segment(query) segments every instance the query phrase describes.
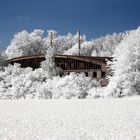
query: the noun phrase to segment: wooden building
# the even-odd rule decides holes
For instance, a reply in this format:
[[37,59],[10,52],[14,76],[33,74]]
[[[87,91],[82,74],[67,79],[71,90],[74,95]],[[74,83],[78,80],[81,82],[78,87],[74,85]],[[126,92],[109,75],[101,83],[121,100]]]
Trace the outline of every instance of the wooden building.
[[[60,76],[65,75],[67,75],[72,72],[79,73],[85,73],[86,76],[94,78],[101,82],[102,87],[103,86],[105,86],[109,83],[108,82],[105,77],[110,73],[108,69],[106,61],[112,59],[109,57],[97,57],[85,56],[67,55],[55,55],[55,57],[54,59],[56,67],[57,67],[61,68],[62,72],[60,75]],[[8,63],[12,64],[16,63],[20,63],[21,65],[21,67],[31,67],[34,69],[38,68],[40,67],[40,63],[45,60],[45,55],[43,54],[40,55],[30,56],[14,58],[7,61]]]

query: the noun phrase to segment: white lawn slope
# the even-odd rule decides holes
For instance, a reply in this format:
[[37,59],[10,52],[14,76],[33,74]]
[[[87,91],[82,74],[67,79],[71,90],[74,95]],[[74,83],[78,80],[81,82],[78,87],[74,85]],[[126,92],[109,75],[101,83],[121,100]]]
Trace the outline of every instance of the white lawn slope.
[[0,140],[140,140],[140,97],[136,97],[117,99],[96,99],[92,100],[88,99],[82,100],[24,100],[5,100],[7,101],[1,100],[0,103]]

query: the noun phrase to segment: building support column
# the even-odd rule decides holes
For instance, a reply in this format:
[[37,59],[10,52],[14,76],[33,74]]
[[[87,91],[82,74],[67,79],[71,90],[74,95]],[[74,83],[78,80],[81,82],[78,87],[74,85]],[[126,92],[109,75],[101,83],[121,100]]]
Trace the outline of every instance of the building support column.
[[91,71],[88,72],[88,77],[94,78],[93,77],[93,72]]
[[97,79],[101,79],[101,71],[97,71]]

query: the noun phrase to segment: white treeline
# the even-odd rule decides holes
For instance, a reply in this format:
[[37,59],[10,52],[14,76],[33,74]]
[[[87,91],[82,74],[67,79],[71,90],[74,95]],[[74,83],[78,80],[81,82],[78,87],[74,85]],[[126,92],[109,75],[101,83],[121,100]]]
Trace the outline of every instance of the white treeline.
[[[12,39],[10,44],[7,48],[5,52],[5,54],[9,60],[10,59],[16,57],[32,55],[36,55],[38,54],[45,53],[50,47],[51,35],[52,33],[52,44],[54,48],[55,52],[55,53],[60,54],[75,55],[79,53],[78,48],[77,41],[78,43],[78,38],[77,34],[68,33],[67,35],[62,35],[58,34],[58,32],[54,30],[49,30],[47,36],[44,35],[44,31],[39,29],[37,29],[30,33],[26,31],[23,31],[15,34],[13,39]],[[86,37],[85,35],[81,35],[81,53],[82,55],[93,56],[112,56],[114,52],[115,48],[121,41],[124,37],[125,33],[121,33],[117,34],[115,33],[112,35],[106,35],[105,37],[101,37],[101,38],[88,41],[87,42]]]
[[73,35],[70,33],[64,36],[59,35],[57,31],[51,30],[48,31],[48,34],[46,38],[44,35],[44,31],[39,29],[37,29],[30,33],[26,31],[23,31],[15,34],[13,39],[10,44],[7,48],[5,52],[5,53],[9,59],[16,57],[32,55],[38,55],[36,54],[46,53],[46,51],[50,48],[51,34],[52,34],[53,45],[55,52],[56,53],[60,53],[62,54],[70,48],[75,44],[76,44],[77,40],[77,35]]
[[[108,62],[111,68],[113,75],[109,77],[110,81],[108,87],[101,87],[99,83],[94,79],[87,77],[83,74],[77,74],[73,73],[69,75],[62,77],[59,76],[60,68],[56,68],[53,58],[54,54],[58,53],[65,54],[72,54],[74,55],[78,53],[77,40],[77,35],[73,35],[69,33],[63,36],[59,35],[56,31],[52,30],[48,31],[48,36],[44,38],[44,31],[40,30],[34,30],[33,32],[29,33],[26,31],[21,32],[16,34],[8,47],[5,52],[5,56],[11,58],[20,56],[33,55],[42,53],[46,53],[46,60],[41,63],[41,67],[35,70],[31,68],[21,68],[19,64],[11,65],[7,66],[0,70],[0,98],[7,99],[32,98],[54,99],[61,98],[71,99],[72,98],[85,98],[112,97],[121,97],[131,95],[140,95],[140,27],[137,29],[129,32],[117,34],[110,35],[86,42],[86,38],[83,34],[82,39],[81,54],[84,55],[107,56],[113,56],[113,61]],[[50,48],[50,44],[51,32],[53,36],[53,48]]]

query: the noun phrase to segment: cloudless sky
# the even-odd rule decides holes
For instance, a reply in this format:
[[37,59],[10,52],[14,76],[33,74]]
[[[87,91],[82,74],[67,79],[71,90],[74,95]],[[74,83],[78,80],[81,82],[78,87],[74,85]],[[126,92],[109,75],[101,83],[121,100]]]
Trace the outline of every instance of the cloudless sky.
[[30,32],[34,29],[41,29],[45,31],[52,29],[59,31],[60,34],[66,34],[69,32],[76,33],[78,28],[80,28],[81,32],[86,35],[88,39],[95,38],[116,32],[125,32],[123,31],[134,29],[140,26],[140,0],[0,0],[0,48],[6,48],[8,44],[9,44],[15,33],[24,30],[26,30]]

